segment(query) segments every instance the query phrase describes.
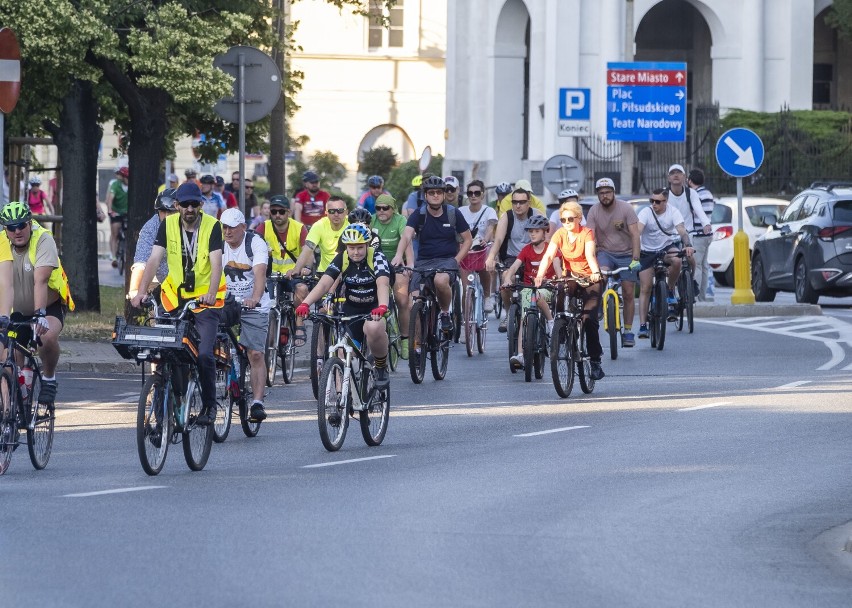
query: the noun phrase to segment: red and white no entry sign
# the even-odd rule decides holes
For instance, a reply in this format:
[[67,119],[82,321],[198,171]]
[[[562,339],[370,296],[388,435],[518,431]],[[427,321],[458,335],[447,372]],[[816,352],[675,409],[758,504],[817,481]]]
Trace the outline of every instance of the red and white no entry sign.
[[0,33],[0,112],[9,113],[14,109],[19,97],[21,80],[20,49],[15,33],[10,28],[1,28]]

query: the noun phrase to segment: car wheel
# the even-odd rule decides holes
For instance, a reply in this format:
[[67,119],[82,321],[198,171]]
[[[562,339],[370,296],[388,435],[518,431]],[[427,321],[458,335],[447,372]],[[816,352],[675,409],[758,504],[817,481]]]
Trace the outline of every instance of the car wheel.
[[808,272],[806,264],[802,257],[796,263],[794,278],[795,280],[795,296],[798,303],[816,304],[819,298],[819,294],[812,287],[808,278]]
[[726,284],[731,287],[735,287],[734,267],[735,265],[733,260],[732,260],[724,274],[724,280]]
[[778,291],[768,286],[761,256],[756,254],[752,261],[752,289],[755,295],[756,301],[763,302],[773,302]]
[[730,286],[727,281],[727,272],[713,272],[714,279],[717,285],[722,286]]

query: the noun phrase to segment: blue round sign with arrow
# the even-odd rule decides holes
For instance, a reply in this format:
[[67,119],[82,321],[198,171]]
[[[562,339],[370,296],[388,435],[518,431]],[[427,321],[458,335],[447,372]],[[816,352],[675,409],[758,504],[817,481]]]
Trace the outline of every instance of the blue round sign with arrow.
[[717,162],[722,170],[734,177],[740,178],[749,176],[756,172],[763,162],[765,153],[763,143],[757,133],[745,128],[735,128],[727,131],[719,138],[715,151]]

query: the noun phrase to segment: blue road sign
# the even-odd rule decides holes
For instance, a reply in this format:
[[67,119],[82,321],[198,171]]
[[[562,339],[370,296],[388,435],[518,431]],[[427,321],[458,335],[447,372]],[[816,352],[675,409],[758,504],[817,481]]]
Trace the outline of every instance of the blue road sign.
[[586,88],[559,88],[559,118],[562,120],[590,120],[590,89]]
[[609,140],[642,142],[651,141],[684,141],[686,136],[687,76],[687,63],[659,62],[608,62],[607,83],[607,136]]
[[764,146],[759,136],[753,131],[743,128],[734,128],[724,133],[717,142],[715,152],[717,162],[722,170],[734,177],[740,178],[749,176],[756,172],[764,160]]

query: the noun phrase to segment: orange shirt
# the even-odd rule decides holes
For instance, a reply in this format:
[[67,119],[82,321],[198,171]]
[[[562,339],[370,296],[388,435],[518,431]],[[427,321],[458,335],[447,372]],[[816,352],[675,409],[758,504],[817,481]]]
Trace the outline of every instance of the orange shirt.
[[592,272],[585,253],[586,243],[590,241],[594,242],[594,231],[586,227],[582,227],[580,231],[576,235],[576,240],[572,243],[569,238],[569,234],[566,228],[562,227],[556,231],[552,238],[551,242],[556,244],[558,250],[567,269],[574,273],[582,275],[590,275]]

